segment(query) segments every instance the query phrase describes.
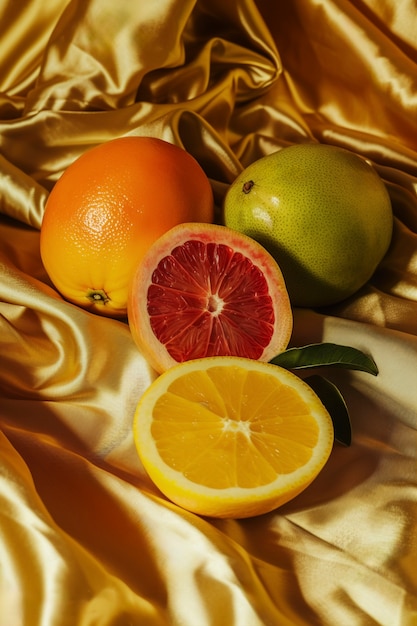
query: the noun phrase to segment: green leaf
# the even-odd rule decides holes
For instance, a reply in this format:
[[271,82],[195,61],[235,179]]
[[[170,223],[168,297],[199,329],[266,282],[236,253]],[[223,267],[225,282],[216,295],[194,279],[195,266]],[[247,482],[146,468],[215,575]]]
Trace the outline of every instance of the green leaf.
[[332,366],[363,371],[376,376],[378,373],[377,365],[371,357],[356,348],[332,343],[319,343],[317,344],[312,344],[301,347],[290,348],[274,357],[270,362],[273,364],[289,369],[296,369],[317,367],[324,366]]
[[317,375],[313,375],[303,379],[313,390],[320,399],[327,410],[332,420],[334,429],[334,439],[345,446],[350,446],[352,437],[352,433],[349,412],[343,397],[337,387],[326,378]]

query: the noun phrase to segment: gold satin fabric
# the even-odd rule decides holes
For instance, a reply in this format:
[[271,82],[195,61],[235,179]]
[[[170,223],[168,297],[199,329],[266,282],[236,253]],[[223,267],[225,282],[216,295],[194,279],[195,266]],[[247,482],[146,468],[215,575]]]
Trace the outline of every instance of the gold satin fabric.
[[[320,0],[157,0],[29,0],[0,0],[0,626],[335,626],[413,626],[417,625],[416,534],[417,468],[416,460],[417,372],[417,7],[411,0]],[[201,519],[167,502],[147,478],[134,450],[131,428],[135,404],[154,375],[133,344],[126,322],[100,318],[63,301],[49,282],[39,256],[39,230],[47,194],[66,167],[89,147],[125,134],[155,135],[183,146],[199,160],[212,182],[219,213],[225,190],[243,166],[287,144],[315,141],[342,146],[370,158],[388,186],[396,218],[392,247],[371,281],[349,300],[326,310],[296,310],[292,345],[331,340],[371,352],[380,369],[379,377],[339,370],[325,373],[340,387],[351,413],[354,441],[349,449],[336,444],[326,467],[309,489],[287,505],[268,515],[242,521]]]

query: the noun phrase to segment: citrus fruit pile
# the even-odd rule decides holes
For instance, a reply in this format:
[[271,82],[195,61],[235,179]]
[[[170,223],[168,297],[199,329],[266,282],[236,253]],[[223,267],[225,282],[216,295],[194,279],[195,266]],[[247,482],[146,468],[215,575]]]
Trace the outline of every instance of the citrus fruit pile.
[[121,317],[126,315],[128,287],[134,269],[151,243],[172,226],[186,221],[213,222],[214,203],[210,182],[198,162],[186,150],[157,138],[131,136],[111,140],[86,151],[68,167],[50,192],[46,205],[41,230],[40,248],[43,264],[52,282],[67,300],[103,315]]
[[[134,420],[134,440],[143,465],[159,489],[172,501],[200,515],[241,518],[265,513],[295,497],[312,482],[328,460],[335,437],[333,410],[298,376],[273,362],[279,354],[285,356],[292,331],[292,305],[308,306],[327,304],[348,296],[368,280],[390,245],[393,219],[389,196],[381,180],[367,161],[338,148],[312,145],[292,146],[253,163],[231,184],[224,201],[224,225],[214,224],[213,194],[209,180],[197,161],[182,148],[152,137],[121,137],[87,151],[67,169],[49,194],[41,230],[41,258],[52,281],[66,299],[98,314],[127,318],[133,338],[150,365],[160,374],[139,401]],[[357,368],[357,362],[350,351],[345,361]]]
[[291,307],[282,273],[272,256],[260,245],[252,239],[223,226],[213,224],[185,223],[171,229],[150,246],[133,276],[128,303],[128,318],[133,337],[150,364],[160,373],[177,363],[208,356],[240,356],[267,361],[286,348],[291,335],[293,319]]
[[377,172],[365,159],[340,147],[309,143],[287,147],[264,157],[248,166],[229,187],[224,202],[224,223],[229,227],[249,235],[265,246],[278,262],[285,278],[292,305],[314,307],[336,303],[358,291],[370,278],[386,253],[392,238],[393,216],[389,193]]
[[197,514],[213,517],[242,518],[266,513],[287,502],[305,489],[316,477],[327,461],[333,447],[333,425],[329,414],[311,388],[293,373],[272,364],[236,357],[208,357],[176,365],[157,378],[144,393],[137,407],[134,422],[134,438],[140,458],[150,477],[163,494],[175,503]]

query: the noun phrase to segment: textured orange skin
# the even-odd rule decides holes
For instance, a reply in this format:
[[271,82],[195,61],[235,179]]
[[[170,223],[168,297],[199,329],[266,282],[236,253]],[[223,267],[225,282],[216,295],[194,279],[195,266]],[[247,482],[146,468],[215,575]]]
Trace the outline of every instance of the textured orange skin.
[[208,178],[196,160],[182,148],[156,138],[146,137],[123,137],[106,142],[89,150],[72,163],[57,182],[49,195],[41,228],[40,250],[44,266],[51,280],[64,297],[70,301],[100,314],[118,317],[126,316],[129,282],[136,266],[150,245],[163,233],[179,223],[191,221],[212,222],[214,218],[213,194]]

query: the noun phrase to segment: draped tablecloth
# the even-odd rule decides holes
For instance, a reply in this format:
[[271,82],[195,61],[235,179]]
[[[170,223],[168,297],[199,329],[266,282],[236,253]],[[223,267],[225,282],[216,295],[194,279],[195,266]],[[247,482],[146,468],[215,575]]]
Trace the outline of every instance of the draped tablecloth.
[[[415,2],[390,0],[52,0],[0,1],[0,622],[1,626],[313,626],[415,626],[417,622],[416,537],[417,293],[417,10]],[[293,143],[318,142],[341,146],[369,158],[389,188],[395,219],[392,246],[370,282],[350,299],[327,309],[296,309],[292,346],[325,340],[353,346],[372,354],[379,368],[379,376],[339,370],[325,373],[342,391],[351,416],[354,437],[350,448],[336,443],[328,463],[311,487],[288,504],[269,514],[241,521],[204,519],[170,504],[148,479],[134,450],[131,426],[136,402],[155,376],[134,344],[125,320],[104,319],[65,302],[49,281],[39,256],[39,231],[47,195],[66,167],[88,148],[121,135],[155,135],[182,146],[198,159],[211,181],[219,214],[225,191],[242,168],[258,158]]]

